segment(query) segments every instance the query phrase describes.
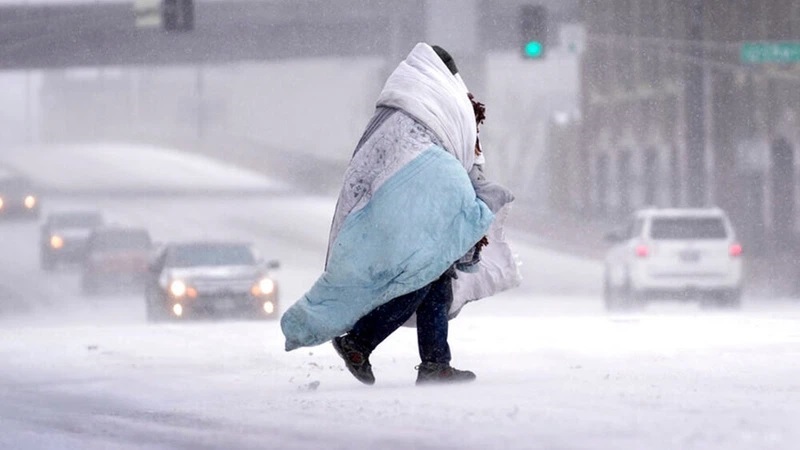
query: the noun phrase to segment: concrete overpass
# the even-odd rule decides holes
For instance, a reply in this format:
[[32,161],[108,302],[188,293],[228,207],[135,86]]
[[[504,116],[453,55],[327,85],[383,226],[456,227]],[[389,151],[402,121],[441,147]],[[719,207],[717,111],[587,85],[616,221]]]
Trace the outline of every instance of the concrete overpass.
[[[159,28],[137,28],[132,2],[104,3],[17,4],[0,6],[0,69],[44,69],[79,66],[168,65],[263,60],[302,56],[340,56],[373,55],[399,57],[414,43],[424,39],[436,39],[438,43],[459,46],[458,53],[475,57],[488,50],[510,48],[518,45],[516,34],[516,10],[523,0],[438,0],[434,2],[426,0],[336,0],[259,1],[255,0],[209,1],[195,0],[195,29],[189,32],[167,32]],[[553,20],[575,14],[577,1],[540,0],[536,3],[551,4]]]
[[[310,180],[320,189],[338,186],[339,178],[327,183],[324,175],[339,174],[374,106],[374,99],[387,74],[416,42],[424,40],[442,45],[454,54],[471,90],[490,105],[492,126],[484,131],[484,143],[498,149],[493,165],[496,174],[523,197],[536,195],[544,177],[537,176],[545,147],[544,126],[548,112],[575,107],[577,54],[552,47],[546,61],[526,61],[519,57],[515,15],[520,4],[535,0],[291,0],[211,1],[197,0],[195,30],[187,33],[168,33],[158,29],[136,27],[131,2],[62,4],[0,6],[0,70],[25,80],[5,92],[21,91],[15,101],[0,102],[0,124],[8,131],[0,141],[32,147],[40,144],[78,142],[143,142],[202,153],[247,167],[266,166],[272,170]],[[552,22],[575,19],[567,5],[578,1],[540,0],[552,4]]]

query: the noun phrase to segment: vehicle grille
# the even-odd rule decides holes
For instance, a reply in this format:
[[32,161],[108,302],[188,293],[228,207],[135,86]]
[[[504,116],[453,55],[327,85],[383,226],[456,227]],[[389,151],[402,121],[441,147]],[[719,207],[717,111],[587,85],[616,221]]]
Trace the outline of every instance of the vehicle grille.
[[205,279],[193,280],[190,285],[195,288],[199,295],[215,295],[238,294],[249,293],[255,281],[249,278],[247,279],[237,279],[215,280]]

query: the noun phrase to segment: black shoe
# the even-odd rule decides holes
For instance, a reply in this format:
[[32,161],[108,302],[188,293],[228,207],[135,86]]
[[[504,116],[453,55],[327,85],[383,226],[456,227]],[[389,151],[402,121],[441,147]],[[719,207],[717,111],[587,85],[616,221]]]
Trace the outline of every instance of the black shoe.
[[470,382],[476,379],[475,373],[467,370],[460,370],[453,367],[446,363],[435,363],[425,362],[416,367],[418,374],[416,384],[451,383]]
[[370,385],[375,384],[375,378],[373,374],[371,365],[368,359],[368,354],[359,350],[348,340],[346,336],[342,336],[333,338],[332,343],[336,351],[343,359],[347,368],[356,379],[365,384]]

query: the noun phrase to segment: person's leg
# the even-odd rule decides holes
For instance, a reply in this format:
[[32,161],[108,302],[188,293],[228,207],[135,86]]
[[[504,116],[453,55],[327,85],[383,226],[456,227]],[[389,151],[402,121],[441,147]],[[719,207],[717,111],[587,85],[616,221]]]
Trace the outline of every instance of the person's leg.
[[356,379],[366,384],[374,384],[375,380],[369,360],[369,356],[374,349],[393,332],[409,319],[428,292],[430,286],[426,286],[418,290],[398,297],[376,308],[360,319],[348,333],[333,339],[332,343],[336,351],[343,359],[347,368]]
[[420,304],[417,310],[417,323],[418,343],[421,362],[418,367],[417,384],[464,382],[474,381],[476,376],[472,371],[456,369],[450,365],[451,355],[448,340],[448,314],[453,301],[452,282],[452,277],[447,273],[431,284],[431,289],[426,297]]
[[449,364],[451,356],[448,340],[448,314],[453,300],[452,287],[452,278],[449,274],[445,274],[431,284],[426,297],[420,302],[416,312],[418,343],[420,357],[423,363],[426,362],[444,364]]
[[367,354],[371,353],[374,349],[392,333],[405,323],[415,312],[420,304],[428,295],[431,285],[429,284],[413,292],[397,297],[374,309],[358,321],[347,335],[354,344]]

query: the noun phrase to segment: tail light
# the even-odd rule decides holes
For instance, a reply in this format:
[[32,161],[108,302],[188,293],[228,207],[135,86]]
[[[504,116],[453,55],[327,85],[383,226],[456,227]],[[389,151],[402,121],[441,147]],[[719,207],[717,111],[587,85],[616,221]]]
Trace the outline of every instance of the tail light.
[[649,256],[649,247],[646,245],[642,244],[635,246],[635,253],[637,257],[641,258],[645,258]]
[[743,250],[741,244],[735,243],[729,247],[729,255],[732,257],[738,257],[742,255]]

